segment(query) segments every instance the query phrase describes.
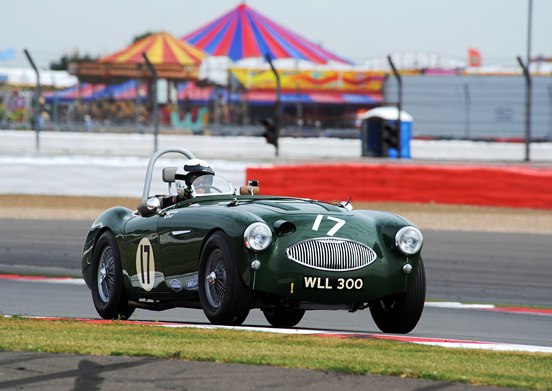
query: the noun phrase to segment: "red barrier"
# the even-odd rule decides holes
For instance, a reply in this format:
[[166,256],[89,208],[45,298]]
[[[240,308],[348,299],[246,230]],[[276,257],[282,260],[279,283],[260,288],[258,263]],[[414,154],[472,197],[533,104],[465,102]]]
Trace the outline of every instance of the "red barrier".
[[474,205],[552,209],[552,169],[548,168],[497,166],[371,164],[352,163],[348,164],[305,165],[286,165],[270,167],[251,167],[246,170],[246,179],[259,179],[261,194],[297,196],[328,201],[341,201],[351,198],[356,201],[387,201]]

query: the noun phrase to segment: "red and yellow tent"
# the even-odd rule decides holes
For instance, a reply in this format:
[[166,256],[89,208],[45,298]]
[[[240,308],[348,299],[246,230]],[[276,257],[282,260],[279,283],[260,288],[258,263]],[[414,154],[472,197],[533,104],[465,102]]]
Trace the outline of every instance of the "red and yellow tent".
[[206,55],[203,51],[188,44],[166,32],[160,32],[143,38],[123,49],[93,62],[85,62],[71,65],[70,72],[78,76],[80,81],[97,82],[115,82],[124,79],[148,79],[152,77],[150,72],[145,65],[143,53],[147,55],[148,59],[154,66],[160,79],[165,79],[177,81],[197,79],[199,67]]

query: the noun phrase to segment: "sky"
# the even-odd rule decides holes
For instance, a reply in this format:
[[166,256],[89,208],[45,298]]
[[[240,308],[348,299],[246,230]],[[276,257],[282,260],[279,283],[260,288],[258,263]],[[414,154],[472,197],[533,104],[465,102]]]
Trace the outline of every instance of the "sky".
[[[359,63],[391,55],[395,57],[414,52],[466,60],[468,48],[477,48],[481,53],[484,65],[515,65],[517,55],[526,58],[528,45],[528,30],[529,0],[246,0],[246,4],[278,23],[333,52]],[[105,56],[121,49],[130,44],[135,36],[148,32],[166,31],[180,37],[204,25],[240,4],[242,0],[90,0],[0,0],[2,15],[0,26],[0,51],[15,48],[16,57],[12,61],[0,61],[0,66],[29,66],[23,51],[28,48],[39,68],[47,69],[50,63],[76,51],[93,56]],[[531,51],[532,56],[541,55],[552,58],[552,0],[533,0]]]

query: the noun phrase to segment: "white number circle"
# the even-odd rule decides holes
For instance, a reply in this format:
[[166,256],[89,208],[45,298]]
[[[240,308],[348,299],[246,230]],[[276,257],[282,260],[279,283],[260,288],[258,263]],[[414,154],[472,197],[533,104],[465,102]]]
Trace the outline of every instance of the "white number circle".
[[153,250],[151,243],[147,238],[143,238],[140,242],[136,254],[136,265],[137,277],[140,284],[144,290],[149,291],[153,288],[155,280],[155,264]]

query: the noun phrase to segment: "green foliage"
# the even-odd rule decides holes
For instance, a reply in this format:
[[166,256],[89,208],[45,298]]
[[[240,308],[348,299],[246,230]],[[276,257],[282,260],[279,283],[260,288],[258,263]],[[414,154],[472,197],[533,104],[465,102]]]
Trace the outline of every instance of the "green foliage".
[[[50,63],[50,70],[62,70],[67,71],[70,63],[76,63],[90,61],[94,61],[98,58],[92,56],[88,54],[85,54],[82,56],[76,51],[70,54],[65,54],[57,61]],[[154,34],[154,32],[148,31],[133,38],[132,43],[134,43],[144,38]]]
[[268,365],[360,374],[375,374],[504,387],[544,390],[552,384],[552,355],[539,353],[498,352],[442,348],[372,339],[345,339],[298,335],[284,335],[249,331],[211,330],[188,328],[167,328],[117,322],[101,324],[90,324],[74,321],[45,321],[20,318],[0,318],[0,350],[36,351],[58,353],[76,353],[97,355],[136,356],[258,365]]
[[132,43],[134,43],[138,41],[151,35],[155,34],[154,32],[148,31],[144,33],[136,36],[133,39]]
[[63,55],[59,61],[50,63],[50,70],[63,70],[67,71],[70,63],[75,63],[87,61],[95,61],[95,58],[91,57],[88,53],[83,56],[79,56],[81,55],[77,52],[68,55],[67,54]]

